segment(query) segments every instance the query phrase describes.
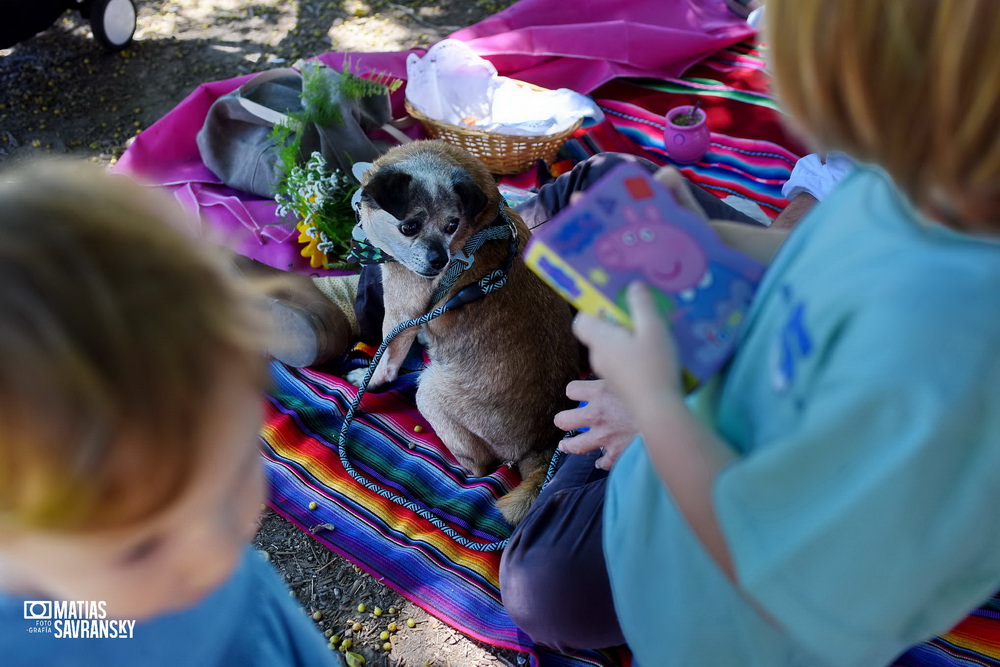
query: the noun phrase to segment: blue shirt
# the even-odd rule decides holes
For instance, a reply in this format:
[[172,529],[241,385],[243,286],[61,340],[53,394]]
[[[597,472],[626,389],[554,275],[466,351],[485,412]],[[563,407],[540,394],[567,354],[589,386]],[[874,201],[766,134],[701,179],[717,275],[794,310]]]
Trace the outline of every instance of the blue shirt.
[[734,587],[703,550],[656,475],[641,439],[627,450],[611,473],[605,515],[605,549],[617,610],[626,637],[641,665],[883,666],[907,648],[948,629],[1000,587],[1000,529],[995,525],[1000,489],[1000,245],[994,240],[964,235],[920,218],[881,171],[861,167],[802,221],[771,265],[751,308],[739,347],[728,369],[692,400],[692,407],[741,456],[718,476],[713,492],[716,510],[740,583]]
[[[303,610],[289,595],[288,590],[272,567],[253,549],[248,548],[233,574],[221,585],[193,607],[138,623],[129,631],[128,626],[114,625],[109,634],[122,634],[120,638],[79,638],[57,637],[56,632],[44,633],[34,632],[30,628],[47,627],[25,616],[44,617],[49,607],[37,604],[26,607],[23,598],[0,594],[0,663],[7,667],[116,666],[172,667],[245,666],[281,667],[343,664],[340,654],[330,650],[321,634]],[[84,609],[83,616],[97,617],[93,610]],[[61,623],[60,634],[67,632]]]

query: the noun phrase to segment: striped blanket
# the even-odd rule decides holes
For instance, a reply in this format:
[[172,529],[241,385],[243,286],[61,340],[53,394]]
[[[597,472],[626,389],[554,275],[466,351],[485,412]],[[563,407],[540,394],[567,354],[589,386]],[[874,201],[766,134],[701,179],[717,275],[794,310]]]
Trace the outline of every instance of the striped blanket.
[[798,158],[808,151],[781,126],[781,115],[769,91],[764,60],[756,44],[742,41],[713,55],[687,70],[683,78],[655,80],[615,79],[592,92],[609,120],[589,133],[570,142],[563,151],[575,161],[599,151],[621,151],[642,155],[660,164],[670,163],[663,148],[664,114],[671,108],[700,100],[711,130],[711,143],[707,154],[696,164],[679,166],[682,173],[720,198],[734,195],[754,201],[772,219],[788,203],[781,195],[781,188]]
[[347,558],[441,620],[479,641],[528,653],[533,665],[560,666],[628,664],[625,651],[556,653],[534,645],[512,623],[501,605],[497,580],[500,551],[510,531],[493,502],[516,483],[515,475],[505,467],[484,478],[469,479],[414,408],[417,372],[404,375],[386,393],[365,395],[343,451],[338,451],[337,438],[346,409],[357,389],[337,376],[309,369],[293,369],[274,363],[274,385],[267,404],[265,428],[262,433],[264,461],[272,489],[270,506],[335,552]]
[[[402,376],[387,392],[366,394],[342,452],[336,443],[344,415],[357,390],[338,376],[315,369],[291,369],[275,363],[263,434],[264,456],[272,491],[271,506],[322,544],[361,567],[445,623],[484,643],[525,652],[536,666],[629,665],[628,651],[555,653],[534,644],[509,621],[500,601],[497,578],[500,550],[509,530],[492,503],[517,481],[506,467],[485,478],[468,479],[416,410],[413,399],[418,371]],[[762,56],[753,42],[742,42],[708,57],[676,80],[613,80],[593,92],[609,121],[570,141],[562,151],[563,167],[599,151],[624,151],[667,164],[662,142],[663,113],[671,107],[701,99],[712,129],[712,147],[699,163],[681,167],[687,177],[719,196],[738,195],[753,201],[771,218],[785,205],[779,190],[803,148],[780,128],[780,115],[768,91]],[[910,651],[896,661],[895,667],[937,667],[964,665],[1000,665],[1000,598],[996,598],[948,633]],[[521,187],[533,185],[533,173],[509,179]]]

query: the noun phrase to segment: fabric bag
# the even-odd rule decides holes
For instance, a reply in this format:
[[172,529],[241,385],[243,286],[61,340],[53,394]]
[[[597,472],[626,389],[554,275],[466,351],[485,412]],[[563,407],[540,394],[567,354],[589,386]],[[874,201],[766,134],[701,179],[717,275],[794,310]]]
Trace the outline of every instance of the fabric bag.
[[[228,186],[269,198],[274,198],[276,186],[283,174],[279,160],[280,148],[271,135],[275,123],[289,123],[289,114],[305,110],[307,119],[314,117],[303,98],[303,74],[292,68],[279,68],[260,73],[234,91],[219,98],[212,104],[196,139],[202,161]],[[382,93],[353,98],[343,95],[339,83],[344,74],[318,63],[307,63],[306,67],[315,67],[328,82],[329,101],[340,109],[338,122],[322,124],[308,120],[292,130],[301,134],[301,157],[304,161],[315,151],[321,152],[330,167],[350,175],[353,162],[374,160],[390,147],[386,142],[374,140],[367,133],[380,129],[401,140],[410,140],[390,124],[391,114],[388,88]]]

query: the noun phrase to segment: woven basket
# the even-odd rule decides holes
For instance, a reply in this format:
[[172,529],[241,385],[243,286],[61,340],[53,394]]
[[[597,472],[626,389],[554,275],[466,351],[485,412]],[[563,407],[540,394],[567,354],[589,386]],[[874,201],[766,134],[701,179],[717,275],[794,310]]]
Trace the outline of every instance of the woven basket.
[[[524,172],[535,164],[538,159],[542,159],[548,164],[552,163],[560,148],[582,124],[582,119],[564,131],[550,135],[526,136],[503,134],[462,127],[427,117],[416,109],[405,99],[405,107],[408,114],[419,121],[432,138],[442,140],[465,149],[480,159],[493,174],[508,175]],[[540,90],[544,90],[525,82],[523,85]]]

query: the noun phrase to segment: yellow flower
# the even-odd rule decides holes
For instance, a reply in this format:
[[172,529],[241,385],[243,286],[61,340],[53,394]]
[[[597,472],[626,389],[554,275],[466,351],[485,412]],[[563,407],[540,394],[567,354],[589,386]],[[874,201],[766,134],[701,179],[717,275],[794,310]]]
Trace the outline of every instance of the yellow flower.
[[301,221],[295,226],[299,233],[298,242],[306,244],[304,248],[300,251],[301,256],[309,258],[311,268],[320,268],[326,266],[329,262],[328,256],[317,247],[321,239],[318,231],[306,221]]

